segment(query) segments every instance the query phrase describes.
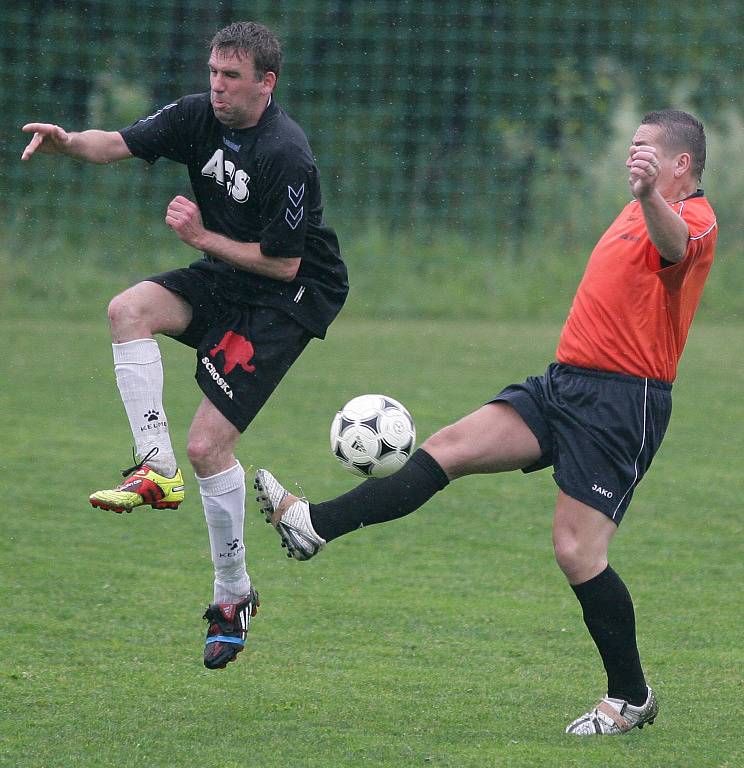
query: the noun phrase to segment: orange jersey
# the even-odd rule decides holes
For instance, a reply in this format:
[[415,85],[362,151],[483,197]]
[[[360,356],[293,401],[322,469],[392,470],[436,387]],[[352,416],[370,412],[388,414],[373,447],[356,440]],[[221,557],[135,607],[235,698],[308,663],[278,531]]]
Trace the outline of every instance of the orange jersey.
[[613,371],[670,382],[676,378],[677,367],[713,258],[717,235],[717,227],[714,212],[701,192],[671,206],[688,224],[689,238],[683,261],[662,267],[660,254],[650,239],[640,204],[635,200],[629,203],[599,241],[592,252],[559,340],[556,356],[559,362],[586,368]]

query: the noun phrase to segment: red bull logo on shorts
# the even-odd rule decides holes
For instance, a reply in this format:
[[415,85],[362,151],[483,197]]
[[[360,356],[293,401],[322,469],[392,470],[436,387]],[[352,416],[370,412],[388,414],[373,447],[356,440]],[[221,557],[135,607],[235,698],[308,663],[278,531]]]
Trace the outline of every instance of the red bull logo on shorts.
[[236,366],[240,366],[244,372],[254,372],[256,366],[249,364],[255,353],[254,348],[250,340],[239,334],[229,330],[225,334],[219,344],[209,351],[211,358],[215,358],[219,352],[222,352],[224,357],[224,374],[228,375],[234,370]]

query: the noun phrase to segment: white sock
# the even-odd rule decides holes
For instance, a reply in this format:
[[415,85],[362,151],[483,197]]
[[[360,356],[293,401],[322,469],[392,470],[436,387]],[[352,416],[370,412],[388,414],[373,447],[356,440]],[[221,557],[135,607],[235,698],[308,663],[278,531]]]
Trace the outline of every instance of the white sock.
[[164,477],[172,477],[178,468],[170,439],[166,415],[162,404],[163,382],[163,372],[159,348],[155,339],[145,338],[112,345],[117,385],[127,414],[134,439],[136,451],[141,459],[154,448],[158,449],[156,454],[147,464]]
[[237,460],[235,465],[229,469],[212,476],[203,478],[196,476],[200,489],[209,534],[211,553],[215,573],[213,602],[218,603],[237,603],[250,592],[251,583],[245,566],[245,548],[243,540],[243,533],[246,487],[244,470]]

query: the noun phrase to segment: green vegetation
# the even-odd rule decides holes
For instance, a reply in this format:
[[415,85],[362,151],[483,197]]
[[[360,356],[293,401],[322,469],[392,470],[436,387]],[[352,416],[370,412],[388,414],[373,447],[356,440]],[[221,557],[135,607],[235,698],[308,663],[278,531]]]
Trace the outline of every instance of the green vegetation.
[[[545,240],[533,235],[524,245],[529,254],[518,258],[508,243],[468,239],[458,233],[440,234],[424,238],[416,233],[392,234],[373,224],[344,230],[342,221],[340,236],[350,274],[351,292],[344,315],[355,318],[529,320],[561,322],[565,316],[592,246],[567,252],[560,243],[560,231]],[[10,235],[0,242],[0,299],[6,316],[31,317],[47,314],[51,306],[60,317],[71,319],[105,319],[106,306],[112,296],[149,274],[186,265],[200,256],[182,243],[158,221],[142,221],[139,235],[133,238],[115,222],[101,225],[98,237],[77,235],[72,244],[66,235],[42,229],[41,239]],[[744,266],[732,249],[732,232],[721,233],[721,245],[701,304],[700,318],[720,322],[741,320],[744,289]],[[591,234],[598,238],[600,228]]]
[[[695,111],[707,125],[708,157],[703,184],[721,223],[718,259],[703,300],[702,317],[713,322],[742,321],[742,176],[735,158],[744,155],[744,123],[739,103],[737,31],[740,12],[738,3],[671,4],[636,0],[608,7],[576,0],[537,0],[527,5],[464,0],[426,6],[356,0],[330,4],[312,0],[286,5],[257,0],[251,12],[278,32],[287,54],[277,99],[307,131],[321,171],[327,221],[337,229],[354,286],[346,314],[352,317],[527,319],[559,322],[563,318],[591,247],[628,198],[624,164],[630,139],[644,111],[671,106]],[[64,159],[36,156],[27,166],[18,160],[26,139],[19,128],[30,120],[52,120],[74,131],[89,126],[115,130],[180,96],[206,88],[205,45],[213,30],[230,20],[234,4],[182,0],[172,14],[153,13],[149,0],[92,0],[88,3],[10,5],[0,11],[9,44],[0,51],[0,66],[10,95],[0,113],[0,193],[6,205],[0,227],[0,297],[5,313],[34,317],[51,305],[65,318],[103,318],[108,297],[146,274],[190,262],[195,256],[162,224],[165,207],[175,194],[189,194],[185,170],[163,160],[151,168],[139,160],[98,168]],[[17,61],[35,61],[31,81]]]
[[[644,111],[673,106],[698,113],[726,156],[709,175],[736,174],[739,166],[728,159],[742,147],[739,69],[740,3],[702,0],[694,6],[639,0],[604,6],[585,0],[532,0],[529,4],[460,0],[426,4],[356,0],[340,2],[254,0],[249,12],[276,30],[286,53],[276,98],[305,129],[318,160],[331,221],[349,237],[367,220],[386,222],[395,233],[466,233],[468,239],[489,238],[494,251],[532,255],[536,235],[550,235],[564,252],[581,251],[592,238],[581,236],[602,225],[627,193],[617,182],[631,134]],[[181,0],[169,11],[153,8],[151,0],[75,0],[63,4],[39,0],[33,3],[5,3],[0,8],[0,22],[7,42],[0,50],[0,73],[6,86],[0,96],[0,195],[4,202],[4,223],[35,217],[32,235],[53,219],[66,219],[96,237],[106,202],[131,240],[140,237],[142,215],[160,223],[164,202],[185,188],[159,165],[150,173],[140,162],[118,172],[34,160],[29,171],[17,161],[23,146],[20,126],[35,120],[56,122],[74,131],[89,127],[116,130],[185,94],[207,90],[206,45],[213,32],[241,12],[236,3]],[[722,219],[732,228],[739,219],[737,198],[714,195]],[[598,187],[595,170],[606,167],[613,162],[611,203]],[[18,62],[33,62],[32,72]]]
[[[561,733],[566,723],[602,695],[604,682],[598,657],[583,627],[578,606],[551,557],[550,521],[555,489],[550,474],[463,478],[407,519],[350,534],[307,564],[286,560],[276,538],[249,501],[246,525],[250,569],[263,601],[246,652],[223,673],[202,668],[203,608],[211,592],[211,564],[196,484],[187,478],[187,501],[178,512],[101,513],[87,506],[86,495],[128,463],[129,429],[116,395],[105,323],[57,317],[62,305],[50,301],[36,318],[2,319],[6,366],[0,400],[6,435],[0,460],[5,494],[0,541],[0,581],[5,618],[0,635],[0,765],[10,768],[187,768],[413,766],[564,768],[615,765],[631,768],[737,768],[744,763],[740,584],[744,578],[741,472],[744,368],[741,324],[696,324],[675,387],[675,410],[666,442],[635,499],[610,554],[635,596],[644,665],[661,698],[662,712],[654,726],[618,739],[577,741]],[[344,314],[323,343],[314,343],[240,444],[243,466],[267,466],[288,482],[298,481],[310,498],[326,498],[355,484],[327,451],[327,433],[332,413],[345,399],[365,391],[387,391],[410,407],[422,437],[485,400],[504,384],[541,370],[552,355],[559,325],[477,320],[363,321]],[[198,401],[191,351],[164,340],[167,410],[181,457],[189,416]]]
[[[564,318],[592,246],[629,198],[624,165],[629,140],[640,118],[636,101],[627,98],[616,105],[603,152],[594,150],[578,175],[558,157],[547,163],[531,183],[534,206],[525,211],[524,229],[517,231],[509,225],[491,232],[448,225],[446,217],[396,223],[374,212],[375,201],[370,191],[369,210],[364,217],[350,216],[343,206],[328,204],[325,217],[337,230],[353,287],[345,314],[358,318],[439,318],[560,321]],[[186,264],[200,255],[180,242],[162,221],[168,201],[187,184],[185,169],[164,160],[152,169],[137,161],[106,167],[81,165],[64,158],[37,157],[23,169],[29,177],[75,171],[75,182],[68,197],[58,199],[52,186],[41,189],[35,201],[23,204],[0,228],[0,299],[6,313],[18,317],[43,315],[51,305],[63,318],[78,319],[103,318],[109,297],[146,275]],[[744,185],[731,156],[744,154],[744,122],[730,109],[708,128],[708,159],[703,183],[719,219],[719,244],[715,263],[701,305],[700,316],[711,322],[743,321],[744,269],[740,256],[742,233],[738,202],[744,198]],[[486,221],[495,209],[516,203],[513,196],[482,197],[470,214],[476,219]],[[358,171],[357,160],[349,160],[349,173]]]

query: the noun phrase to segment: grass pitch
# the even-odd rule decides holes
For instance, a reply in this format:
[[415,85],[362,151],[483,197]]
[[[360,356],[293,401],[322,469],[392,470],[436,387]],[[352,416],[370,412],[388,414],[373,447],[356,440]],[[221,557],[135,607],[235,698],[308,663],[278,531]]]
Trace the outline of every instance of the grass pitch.
[[[129,464],[130,435],[114,382],[104,319],[97,325],[71,321],[4,321],[5,362],[0,398],[6,431],[1,458],[4,499],[0,540],[0,765],[16,768],[110,767],[435,766],[687,768],[732,768],[743,765],[742,552],[741,475],[744,367],[741,326],[694,326],[675,390],[674,413],[666,441],[636,495],[610,556],[635,597],[642,660],[663,708],[654,726],[618,739],[580,740],[563,735],[564,725],[603,695],[604,678],[599,659],[582,624],[578,605],[551,558],[550,525],[555,489],[549,472],[460,479],[413,516],[345,536],[308,564],[289,561],[249,495],[246,525],[249,569],[263,601],[246,649],[226,671],[210,672],[202,667],[203,609],[212,593],[209,548],[196,485],[187,471],[187,501],[178,512],[141,510],[121,517],[89,508],[86,496]],[[299,481],[309,498],[327,498],[356,483],[327,452],[328,427],[334,410],[355,394],[385,391],[403,402],[413,413],[421,438],[477,406],[506,384],[542,370],[552,357],[559,327],[507,323],[347,321],[340,319],[325,342],[313,344],[239,444],[242,465],[266,466],[287,482]],[[176,447],[183,461],[187,423],[198,401],[192,352],[165,340],[166,406]]]

